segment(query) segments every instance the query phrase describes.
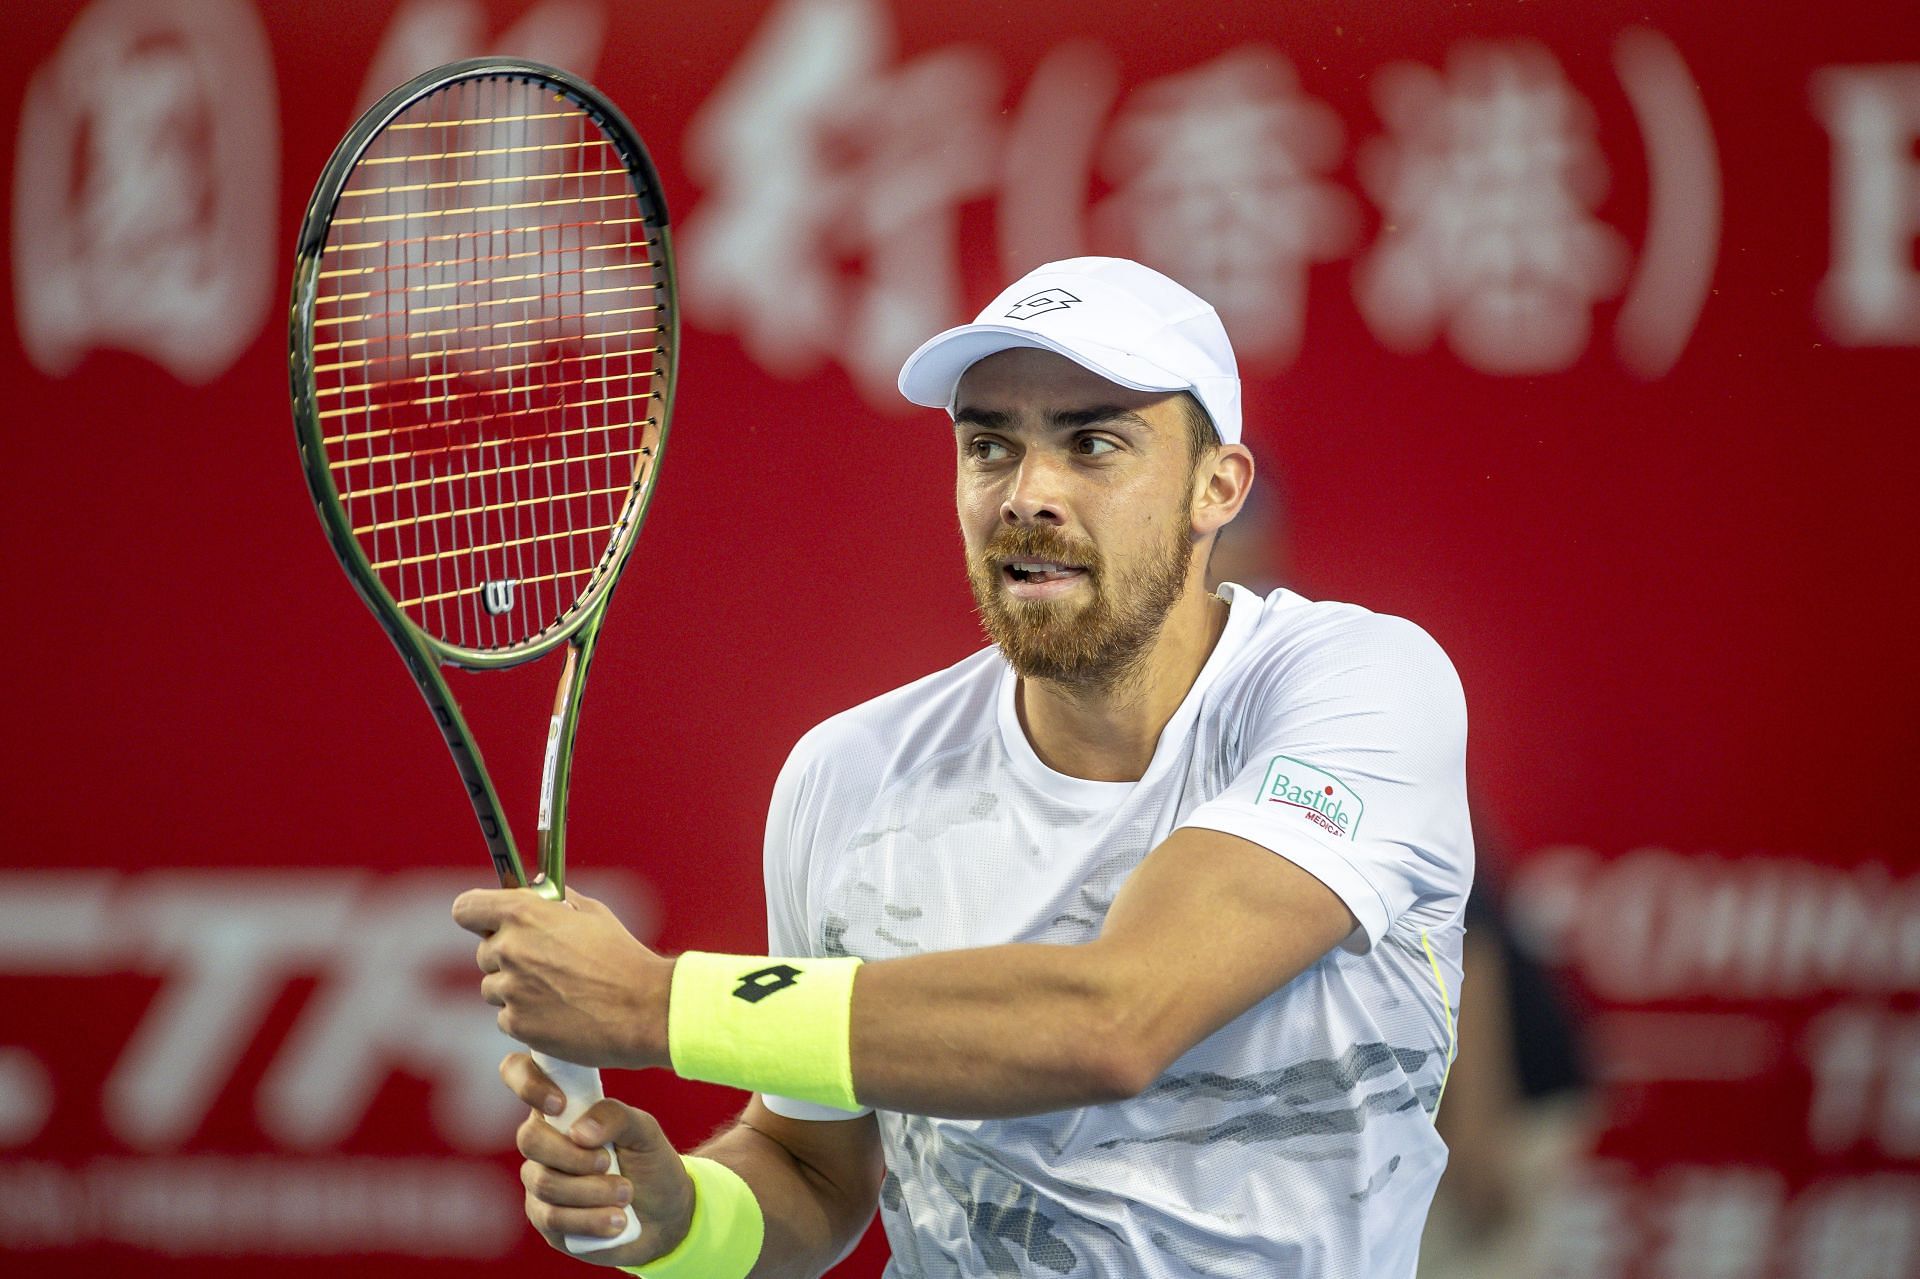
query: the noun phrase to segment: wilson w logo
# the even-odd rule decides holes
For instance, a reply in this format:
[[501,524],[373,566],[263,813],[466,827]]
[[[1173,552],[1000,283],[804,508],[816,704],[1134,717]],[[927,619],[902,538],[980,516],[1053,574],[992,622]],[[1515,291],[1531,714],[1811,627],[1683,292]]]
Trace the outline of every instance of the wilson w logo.
[[497,616],[509,612],[513,607],[515,582],[509,579],[487,581],[481,586],[483,607],[488,614]]

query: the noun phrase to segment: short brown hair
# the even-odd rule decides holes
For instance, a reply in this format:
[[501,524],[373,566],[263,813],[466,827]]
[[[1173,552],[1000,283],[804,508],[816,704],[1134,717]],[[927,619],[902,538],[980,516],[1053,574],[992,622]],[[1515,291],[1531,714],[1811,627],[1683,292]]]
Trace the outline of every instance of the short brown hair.
[[1181,392],[1180,399],[1188,423],[1191,464],[1197,466],[1205,455],[1220,446],[1222,442],[1217,430],[1206,410],[1195,396],[1190,392]]

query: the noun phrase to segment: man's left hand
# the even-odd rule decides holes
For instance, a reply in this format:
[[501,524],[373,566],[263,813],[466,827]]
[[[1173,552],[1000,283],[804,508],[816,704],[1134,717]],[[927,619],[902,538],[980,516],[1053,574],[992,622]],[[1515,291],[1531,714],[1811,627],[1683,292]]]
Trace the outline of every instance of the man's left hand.
[[501,1030],[527,1046],[576,1064],[601,1067],[641,1068],[666,1064],[666,1011],[672,964],[638,941],[602,903],[571,890],[564,904],[524,889],[467,891],[454,901],[453,917],[460,926],[482,938],[476,952],[483,998],[500,1009],[497,1019]]

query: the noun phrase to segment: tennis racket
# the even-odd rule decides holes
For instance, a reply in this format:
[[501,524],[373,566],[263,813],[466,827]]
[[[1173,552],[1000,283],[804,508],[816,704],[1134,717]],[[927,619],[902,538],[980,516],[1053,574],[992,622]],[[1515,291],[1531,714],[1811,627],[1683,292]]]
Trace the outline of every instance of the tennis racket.
[[[478,58],[421,74],[368,109],[336,149],[319,179],[300,230],[290,318],[291,401],[308,488],[336,556],[404,659],[447,742],[502,884],[565,900],[565,820],[573,745],[586,676],[611,595],[640,530],[666,442],[676,368],[678,321],[667,212],[656,172],[633,127],[598,90],[565,72],[534,63]],[[537,812],[537,873],[529,877],[487,771],[441,668],[496,671],[565,649],[546,741]],[[603,1095],[598,1071],[534,1054],[568,1099],[562,1130]],[[639,1234],[632,1210],[619,1238],[568,1237],[573,1252],[613,1247]]]

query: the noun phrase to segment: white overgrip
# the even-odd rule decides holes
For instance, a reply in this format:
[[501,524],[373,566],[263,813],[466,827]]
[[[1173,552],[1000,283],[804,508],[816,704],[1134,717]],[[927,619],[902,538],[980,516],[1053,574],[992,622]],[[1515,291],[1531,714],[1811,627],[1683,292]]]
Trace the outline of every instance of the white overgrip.
[[[536,1064],[561,1090],[565,1097],[565,1105],[560,1115],[547,1115],[547,1122],[564,1133],[594,1104],[605,1097],[600,1075],[596,1068],[581,1066],[534,1051],[532,1055]],[[621,1233],[612,1237],[566,1235],[565,1242],[568,1251],[575,1254],[594,1252],[625,1244],[638,1238],[642,1228],[630,1204],[625,1210],[627,1225]],[[617,1174],[619,1167],[612,1143],[607,1143],[606,1149],[612,1162],[610,1167]]]

